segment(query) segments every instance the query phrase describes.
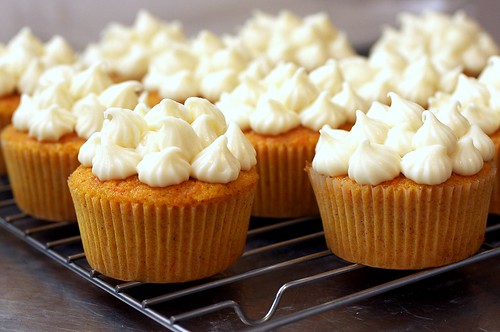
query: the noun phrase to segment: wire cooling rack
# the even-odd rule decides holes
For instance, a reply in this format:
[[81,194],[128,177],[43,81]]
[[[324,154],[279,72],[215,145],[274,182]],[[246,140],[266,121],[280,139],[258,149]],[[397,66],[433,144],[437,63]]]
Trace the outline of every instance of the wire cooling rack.
[[124,302],[161,325],[173,331],[208,330],[268,330],[315,318],[355,304],[375,296],[387,294],[391,291],[432,277],[500,255],[500,218],[490,216],[486,233],[486,240],[477,254],[465,260],[443,267],[419,271],[388,271],[345,262],[332,254],[327,248],[323,236],[321,221],[317,218],[275,220],[252,218],[250,225],[246,250],[238,262],[222,273],[208,279],[180,284],[152,284],[137,282],[124,282],[108,278],[92,270],[86,260],[76,223],[54,223],[31,218],[19,210],[12,196],[8,182],[4,179],[0,183],[0,225],[35,248],[66,267],[84,279]]

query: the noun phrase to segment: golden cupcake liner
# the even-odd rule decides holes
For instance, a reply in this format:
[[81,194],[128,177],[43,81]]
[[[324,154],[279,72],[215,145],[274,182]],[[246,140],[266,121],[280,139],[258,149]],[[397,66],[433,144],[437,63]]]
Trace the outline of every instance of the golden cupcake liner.
[[[11,123],[11,119],[13,114],[17,108],[20,102],[20,94],[13,94],[13,95],[2,97],[0,99],[0,131],[7,127]],[[0,175],[6,175],[7,171],[1,147],[0,145]]]
[[32,140],[31,146],[28,147],[13,140],[6,139],[2,135],[2,146],[7,167],[10,185],[15,199],[19,208],[24,212],[36,218],[52,221],[76,221],[76,216],[67,184],[68,176],[79,166],[78,157],[78,148],[64,150],[63,154],[53,145],[58,143],[44,143]]
[[242,254],[245,246],[250,217],[251,205],[255,191],[255,186],[248,190],[242,191],[228,199],[204,203],[194,206],[174,206],[146,204],[134,202],[120,202],[84,193],[70,177],[69,186],[74,202],[83,245],[87,260],[92,268],[109,277],[121,280],[160,283],[174,283],[200,279],[219,273],[235,262]]
[[[493,190],[489,210],[490,213],[500,215],[500,173],[497,173],[497,177],[494,181]],[[494,162],[497,168],[500,169],[500,129],[490,137],[495,145],[495,151]]]
[[257,169],[259,176],[259,181],[252,211],[252,215],[262,217],[273,217],[277,218],[311,216],[319,214],[318,206],[310,183],[306,173],[304,171],[306,161],[312,161],[315,153],[314,146],[303,146],[299,147],[282,145],[280,146],[268,145],[264,143],[254,144],[257,154]]
[[483,242],[488,213],[489,200],[496,169],[489,164],[483,175],[472,180],[452,185],[425,186],[421,185],[360,185],[345,177],[329,177],[318,174],[310,167],[306,168],[317,197],[327,244],[334,254],[348,261],[375,267],[393,269],[421,269],[449,264],[466,258],[477,252]]

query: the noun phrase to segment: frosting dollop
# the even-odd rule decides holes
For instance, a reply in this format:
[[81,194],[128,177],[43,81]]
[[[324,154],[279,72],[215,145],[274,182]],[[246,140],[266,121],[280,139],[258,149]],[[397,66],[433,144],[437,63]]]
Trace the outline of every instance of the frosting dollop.
[[358,146],[349,160],[348,176],[358,183],[363,184],[377,185],[385,181],[392,180],[400,174],[401,167],[400,156],[395,151],[388,147],[380,144],[372,143],[367,140],[363,140]]
[[[101,130],[104,121],[103,114],[107,107],[127,107],[134,108],[139,102],[138,94],[143,87],[139,82],[128,81],[113,85],[110,78],[103,70],[101,65],[97,65],[84,69],[80,69],[66,65],[54,66],[43,74],[43,83],[38,84],[37,91],[31,96],[22,93],[20,103],[13,115],[12,120],[13,126],[20,131],[28,131],[31,136],[41,141],[52,141],[56,137],[60,137],[64,134],[75,131],[78,136],[88,139],[95,132]],[[48,108],[53,110],[47,112]]]
[[193,158],[191,172],[192,176],[202,181],[209,182],[227,183],[236,179],[239,175],[241,166],[238,160],[230,151],[227,145],[227,137],[223,136],[220,136],[211,144]]
[[453,167],[451,158],[448,156],[446,147],[442,145],[430,145],[422,147],[410,152],[403,156],[401,164],[402,172],[406,177],[420,184],[435,185],[445,182],[452,174]]
[[[469,123],[466,118],[457,113],[459,108],[444,107],[429,111],[394,94],[391,98],[396,106],[389,115],[389,107],[380,104],[372,105],[368,114],[357,111],[357,119],[351,131],[336,130],[326,125],[320,130],[320,137],[316,146],[316,153],[311,166],[318,172],[327,176],[347,176],[361,184],[375,185],[395,178],[401,174],[419,184],[434,185],[447,181],[453,173],[463,176],[469,176],[477,173],[482,169],[484,161],[493,160],[495,153],[495,146],[493,142],[479,126]],[[453,129],[440,121],[433,112],[440,115]],[[421,112],[422,121],[416,117]],[[398,108],[403,114],[395,114]],[[393,119],[399,119],[399,123]]]
[[147,154],[143,158],[137,165],[137,171],[139,180],[144,183],[152,187],[163,187],[178,184],[189,179],[191,166],[185,158],[181,149],[172,145],[160,151]]
[[108,108],[104,113],[103,129],[91,135],[81,148],[78,157],[83,166],[92,167],[92,171],[100,180],[121,179],[137,174],[140,181],[154,187],[162,187],[180,183],[190,178],[213,183],[227,183],[236,179],[242,170],[249,170],[256,165],[256,152],[239,127],[233,123],[226,125],[226,121],[220,110],[205,99],[191,97],[183,105],[172,100],[165,100],[149,110],[145,104],[140,104],[134,110],[119,108]]

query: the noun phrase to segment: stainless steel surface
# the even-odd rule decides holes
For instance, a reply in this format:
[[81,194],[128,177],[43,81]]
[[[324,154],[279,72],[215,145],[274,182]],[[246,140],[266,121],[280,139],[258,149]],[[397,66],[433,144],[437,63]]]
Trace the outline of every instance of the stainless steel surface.
[[[0,192],[0,224],[23,241],[6,234],[0,234],[0,280],[2,289],[0,297],[0,329],[25,331],[82,330],[88,331],[131,330],[179,330],[207,331],[283,329],[288,331],[319,330],[359,331],[372,330],[397,331],[454,331],[463,330],[500,331],[498,315],[500,304],[500,218],[490,218],[486,241],[479,253],[467,260],[441,268],[421,271],[391,271],[371,268],[344,262],[327,251],[318,219],[306,219],[272,221],[253,218],[245,254],[236,264],[223,273],[208,279],[183,284],[163,285],[136,283],[125,283],[107,278],[91,271],[83,254],[76,224],[55,224],[32,219],[20,213],[10,195],[8,184]],[[37,249],[33,251],[26,243]]]

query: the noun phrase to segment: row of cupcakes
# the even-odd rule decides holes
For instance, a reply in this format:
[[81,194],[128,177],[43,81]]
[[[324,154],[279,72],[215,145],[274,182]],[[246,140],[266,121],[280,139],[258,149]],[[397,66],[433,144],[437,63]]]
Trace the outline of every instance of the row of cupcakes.
[[[285,199],[283,213],[290,213],[292,205],[301,207],[311,203],[313,209],[296,215],[318,214],[315,198],[304,171],[305,160],[312,161],[323,120],[334,127],[344,125],[354,133],[369,135],[371,130],[360,129],[370,118],[374,121],[384,119],[389,112],[392,122],[409,116],[416,127],[424,110],[393,93],[390,113],[381,102],[352,104],[352,100],[360,100],[347,81],[341,84],[342,89],[335,94],[320,87],[312,79],[314,73],[289,63],[281,63],[261,80],[246,78],[243,82],[248,88],[237,89],[217,104],[223,112],[206,100],[187,98],[184,105],[168,99],[152,107],[139,101],[147,101],[147,96],[139,96],[143,86],[137,82],[112,83],[98,64],[86,69],[64,66],[55,68],[32,97],[26,96],[14,116],[14,125],[2,133],[2,144],[6,158],[15,161],[8,167],[15,198],[22,203],[25,195],[27,203],[19,206],[36,217],[49,218],[28,210],[29,204],[39,204],[41,211],[68,206],[71,211],[75,205],[86,253],[92,266],[117,279],[163,282],[174,282],[201,278],[220,271],[236,260],[243,248],[250,213],[261,215],[256,210],[258,198],[277,206]],[[463,204],[467,214],[477,213],[475,241],[465,239],[467,255],[476,251],[488,210],[479,204],[472,206]],[[257,123],[256,128],[228,124],[221,114],[232,117],[237,99],[250,103],[247,124]],[[451,261],[425,261],[417,266],[406,263],[380,266],[394,268],[418,268],[448,263]],[[198,178],[198,173],[233,174],[217,186],[210,186],[211,176]],[[412,130],[393,130],[393,141],[399,143],[411,136]],[[308,190],[312,198],[289,202],[287,194],[293,192],[303,196]],[[215,216],[224,215],[239,221],[237,226],[228,221],[219,224]],[[276,186],[277,196],[262,196],[269,192],[270,185],[281,180],[283,185]],[[35,185],[29,190],[40,190],[23,195],[30,182],[40,180],[49,186]],[[88,130],[76,129],[79,118],[86,124],[95,124]],[[249,163],[245,166],[234,151],[243,151]],[[389,135],[388,127],[405,127],[383,122],[385,130],[384,141]],[[489,200],[487,185],[479,196],[483,202]],[[126,260],[132,250],[132,259],[142,261],[140,268],[134,269],[136,263]],[[76,147],[70,153],[67,142],[76,137]],[[71,174],[72,199],[66,187],[66,180]],[[231,148],[231,137],[238,137],[239,148]],[[178,178],[181,173],[181,184],[170,183],[164,179]],[[210,219],[210,224],[200,229],[199,220]],[[323,221],[329,223],[333,220],[320,209]],[[252,160],[255,151],[248,146],[247,138],[256,150],[256,166]],[[254,174],[246,176],[244,190],[240,187],[242,174]],[[83,164],[77,173],[72,172],[78,167],[78,152]],[[192,163],[199,155],[200,172]],[[193,259],[188,263],[179,263],[186,255]],[[367,264],[378,265],[358,258],[349,259]],[[223,101],[232,100],[233,105],[225,109]],[[148,240],[161,233],[157,244]],[[464,175],[466,183],[474,178],[474,174]],[[255,186],[268,189],[258,191],[253,202]],[[429,190],[434,190],[436,183],[425,184]],[[168,260],[172,265],[150,263]],[[200,197],[195,202],[188,200],[198,193]],[[307,179],[298,187],[293,186],[300,179]],[[459,106],[447,108],[458,114]],[[74,163],[65,160],[65,155],[71,155]],[[181,257],[165,253],[184,252]],[[486,176],[491,180],[495,165]],[[362,205],[355,204],[354,215]],[[455,259],[465,258],[462,251]],[[422,241],[434,241],[426,235]],[[328,80],[317,79],[328,86]],[[235,250],[220,251],[229,246]],[[223,201],[223,206],[210,207]],[[50,197],[40,205],[42,197]],[[155,178],[160,180],[159,191]],[[215,268],[209,261],[218,262]],[[154,168],[142,168],[146,164]],[[63,172],[56,171],[62,165]]]
[[[476,252],[482,242],[496,170],[494,142],[475,124],[471,124],[459,111],[459,104],[431,112],[392,93],[390,106],[371,107],[367,114],[358,110],[351,130],[333,129],[328,125],[322,126],[311,167],[301,158],[304,140],[283,142],[289,154],[270,154],[270,161],[257,171],[262,155],[255,151],[251,137],[233,122],[227,122],[222,112],[207,100],[191,96],[183,105],[167,98],[152,108],[139,101],[133,109],[109,107],[103,112],[101,129],[96,131],[86,140],[76,137],[70,111],[58,106],[27,112],[22,124],[33,125],[33,130],[15,128],[17,121],[2,132],[1,140],[15,198],[23,209],[45,204],[39,211],[75,209],[86,256],[91,266],[103,274],[117,279],[153,282],[180,282],[207,277],[223,270],[239,258],[243,250],[258,181],[278,169],[278,174],[289,172],[290,158],[298,161],[301,174],[306,167],[318,203],[328,245],[339,256],[348,260],[378,267],[397,269],[417,269],[446,264],[465,258]],[[295,114],[271,98],[265,102],[280,114]],[[287,189],[294,190],[295,174],[287,173]],[[29,136],[45,132],[52,138],[41,142]],[[68,131],[54,141],[50,133]]]

